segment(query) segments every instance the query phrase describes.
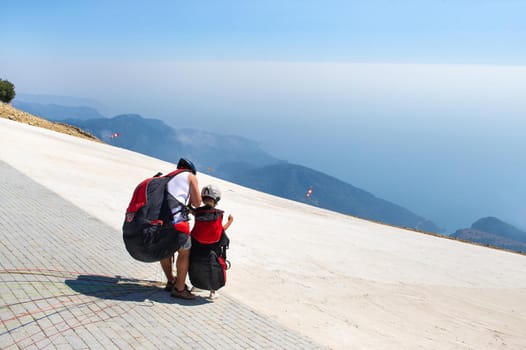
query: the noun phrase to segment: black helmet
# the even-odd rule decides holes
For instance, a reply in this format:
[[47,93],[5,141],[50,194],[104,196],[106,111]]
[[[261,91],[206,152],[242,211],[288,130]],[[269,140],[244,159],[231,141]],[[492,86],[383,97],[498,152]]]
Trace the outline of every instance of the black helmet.
[[182,158],[178,161],[177,168],[178,169],[186,169],[191,170],[194,175],[196,174],[196,169],[194,165],[190,160],[183,158]]

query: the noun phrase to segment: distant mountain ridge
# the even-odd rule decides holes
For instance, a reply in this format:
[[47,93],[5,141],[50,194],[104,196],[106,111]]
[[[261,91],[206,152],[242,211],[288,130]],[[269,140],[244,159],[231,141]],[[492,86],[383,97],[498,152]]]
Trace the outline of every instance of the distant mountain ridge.
[[[242,137],[221,135],[190,129],[174,129],[157,119],[146,119],[136,114],[125,114],[110,118],[85,120],[67,119],[63,121],[81,128],[99,137],[104,141],[116,146],[128,149],[154,157],[176,163],[180,157],[187,157],[193,160],[197,167],[205,172],[221,177],[221,173],[217,170],[223,163],[243,159],[251,167],[276,162],[276,159],[260,149],[257,143]],[[119,136],[112,138],[112,134],[118,132]]]
[[495,217],[486,217],[476,221],[476,222],[472,224],[471,228],[498,235],[509,239],[516,240],[526,243],[526,232],[522,231],[515,227]]
[[[265,166],[255,169],[251,169],[231,175],[231,180],[242,185],[279,196],[314,205],[338,212],[376,221],[387,223],[397,226],[413,228],[431,232],[438,232],[442,230],[429,220],[417,215],[398,205],[376,197],[370,193],[330,176],[315,170],[298,165],[287,163],[280,163]],[[307,198],[306,193],[310,187],[313,193]]]
[[526,253],[526,232],[522,231],[517,228],[494,217],[486,217],[476,221],[470,228],[461,229],[452,234],[451,237],[482,244],[516,251]]
[[100,114],[97,110],[91,107],[83,106],[68,106],[58,105],[53,103],[47,104],[38,103],[15,100],[12,104],[15,107],[34,115],[42,117],[51,121],[61,121],[65,119],[74,119],[85,120],[89,119],[106,118]]
[[[436,224],[400,206],[376,197],[369,193],[318,171],[279,160],[260,149],[258,144],[243,137],[217,134],[189,129],[174,129],[157,119],[148,119],[136,114],[125,114],[110,118],[95,118],[91,119],[65,118],[60,121],[79,127],[113,145],[131,150],[174,163],[181,157],[189,157],[200,170],[211,175],[271,194],[347,214],[393,225],[433,232],[442,232]],[[313,194],[309,199],[304,195],[311,185],[313,189]],[[113,137],[117,132],[119,137]],[[61,110],[67,111],[69,107]]]

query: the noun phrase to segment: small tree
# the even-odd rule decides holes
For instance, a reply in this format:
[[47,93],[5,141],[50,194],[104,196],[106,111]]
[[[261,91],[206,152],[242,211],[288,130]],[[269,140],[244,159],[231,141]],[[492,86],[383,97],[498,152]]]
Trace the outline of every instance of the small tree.
[[15,96],[16,95],[14,85],[10,82],[7,80],[0,79],[0,101],[1,101],[5,103],[9,103]]

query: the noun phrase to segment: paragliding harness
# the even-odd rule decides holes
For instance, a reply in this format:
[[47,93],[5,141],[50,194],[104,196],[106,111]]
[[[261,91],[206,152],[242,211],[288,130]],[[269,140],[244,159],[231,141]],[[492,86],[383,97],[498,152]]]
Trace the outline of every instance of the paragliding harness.
[[172,225],[172,213],[170,209],[176,207],[182,212],[184,217],[187,218],[189,209],[185,204],[180,202],[166,190],[167,183],[176,175],[189,170],[185,169],[179,169],[163,176],[161,172],[144,180],[136,187],[126,212],[123,228],[123,239],[127,250],[134,259],[144,262],[155,262],[172,256],[179,247],[177,234]]
[[216,209],[205,207],[201,207],[192,211],[195,217],[195,223],[191,233],[192,237],[192,247],[190,253],[190,263],[188,273],[192,285],[203,290],[217,290],[224,286],[226,282],[226,272],[230,267],[230,263],[227,259],[226,251],[229,247],[230,240],[223,229],[222,225],[223,211]]

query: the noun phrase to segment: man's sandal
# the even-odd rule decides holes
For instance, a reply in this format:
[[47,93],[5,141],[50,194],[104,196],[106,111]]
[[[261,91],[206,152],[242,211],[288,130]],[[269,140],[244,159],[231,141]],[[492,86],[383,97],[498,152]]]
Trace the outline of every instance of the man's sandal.
[[196,298],[196,296],[189,291],[188,290],[186,287],[186,285],[184,289],[180,291],[175,288],[175,285],[171,293],[171,295],[172,297],[190,300],[192,300]]
[[171,292],[175,285],[175,278],[173,281],[169,281],[167,282],[165,287],[164,290],[170,292]]
[[[165,291],[170,292],[175,288],[175,278],[173,281],[169,281],[167,282],[165,287],[164,288]],[[193,291],[193,287],[192,290],[189,289],[188,285],[185,284],[185,288],[187,291]]]

